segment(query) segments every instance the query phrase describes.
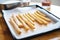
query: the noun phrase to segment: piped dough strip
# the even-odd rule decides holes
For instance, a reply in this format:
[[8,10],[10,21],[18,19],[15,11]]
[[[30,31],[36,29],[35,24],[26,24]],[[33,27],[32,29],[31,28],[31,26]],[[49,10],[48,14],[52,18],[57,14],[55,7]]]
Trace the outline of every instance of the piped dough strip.
[[51,19],[48,18],[40,15],[36,12],[36,16],[37,15],[41,18],[49,22],[51,22]]
[[29,27],[23,20],[19,15],[19,14],[15,17],[17,17],[20,22],[21,20],[21,22],[26,30],[27,32],[30,28]]
[[34,25],[31,24],[23,15],[19,15],[27,24],[27,26],[28,24],[31,29],[35,29]]
[[33,26],[34,24],[34,22],[28,18],[29,17],[25,15],[27,14],[23,15]]
[[49,23],[43,19],[39,17],[37,17],[39,16],[34,13],[34,16],[38,18],[39,20],[43,22],[44,25],[47,25]]
[[38,23],[42,25],[44,23],[41,21],[36,17],[32,14],[29,14],[31,17],[35,19]]
[[12,26],[17,34],[21,34],[20,28],[19,28],[12,18],[11,17],[9,21]]
[[35,11],[40,15],[43,16],[47,16],[41,12],[39,10]]
[[34,23],[35,21],[36,20],[32,18],[29,14],[29,13],[25,15],[30,18]]
[[23,24],[17,19],[16,15],[12,14],[12,17],[15,22],[19,27],[20,28],[24,27],[23,26]]

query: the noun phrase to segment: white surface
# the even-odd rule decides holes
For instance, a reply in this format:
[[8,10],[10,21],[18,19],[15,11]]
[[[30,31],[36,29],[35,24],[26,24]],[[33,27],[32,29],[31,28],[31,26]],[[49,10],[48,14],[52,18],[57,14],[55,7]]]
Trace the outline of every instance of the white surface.
[[[60,0],[51,0],[51,2],[52,4],[60,6]],[[42,0],[30,0],[33,2],[37,2],[41,3]]]
[[[36,24],[38,23],[35,23],[35,27],[34,31],[28,30],[30,31],[26,32],[24,30],[20,30],[22,31],[21,35],[17,35],[14,30],[10,23],[8,22],[10,17],[12,14],[13,12],[15,14],[23,12],[25,12],[24,13],[28,10],[32,12],[32,10],[36,10],[35,9],[35,8],[30,7],[28,8],[18,8],[13,10],[3,11],[4,13],[4,17],[7,24],[13,36],[17,39],[19,39],[31,36],[38,34],[39,34],[50,31],[54,29],[59,28],[60,27],[59,23],[60,25],[60,20],[50,14],[49,14],[45,11],[41,9],[37,8],[42,12],[43,12],[50,17],[51,17],[51,20],[53,17],[53,20],[59,21],[54,24],[53,23],[46,25],[48,26],[41,25],[43,26]],[[24,11],[24,10],[25,10],[26,11]],[[34,12],[35,11],[33,11],[33,12]]]
[[6,1],[0,2],[0,4],[11,4],[21,2],[19,1],[18,1],[14,0],[16,1],[12,0],[14,1],[8,0],[10,1]]
[[0,4],[8,4],[19,3],[27,2],[31,2],[31,0],[6,0],[8,1],[4,1],[0,2]]
[[31,2],[31,0],[22,0],[22,2]]
[[[51,10],[49,11],[55,15],[60,18],[60,6],[51,5]],[[38,3],[34,2],[36,3],[32,2],[31,1],[30,5],[37,5],[41,6],[41,3]]]
[[49,11],[55,15],[60,18],[60,6],[51,5],[51,11]]

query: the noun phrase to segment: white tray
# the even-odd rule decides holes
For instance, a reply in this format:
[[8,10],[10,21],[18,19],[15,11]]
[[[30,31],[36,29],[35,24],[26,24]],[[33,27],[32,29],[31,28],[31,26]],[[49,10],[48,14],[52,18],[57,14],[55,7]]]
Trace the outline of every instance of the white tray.
[[[24,8],[17,7],[17,8],[10,10],[2,10],[3,14],[3,16],[8,26],[8,27],[10,30],[14,38],[15,36],[16,39],[20,39],[25,38],[39,34],[51,31],[55,29],[56,29],[60,28],[60,20],[54,16],[43,9],[42,9],[38,7],[37,8],[35,7],[22,7]],[[35,31],[31,31],[25,32],[26,31],[22,30],[22,33],[19,35],[16,34],[13,28],[8,21],[10,16],[11,16],[12,13],[18,14],[19,13],[24,13],[28,11],[29,13],[29,11],[33,11],[34,13],[34,10],[37,10],[35,9],[39,10],[45,14],[56,23],[47,24],[49,25],[45,26],[42,26],[42,27],[37,24],[35,25],[36,29],[33,30]]]

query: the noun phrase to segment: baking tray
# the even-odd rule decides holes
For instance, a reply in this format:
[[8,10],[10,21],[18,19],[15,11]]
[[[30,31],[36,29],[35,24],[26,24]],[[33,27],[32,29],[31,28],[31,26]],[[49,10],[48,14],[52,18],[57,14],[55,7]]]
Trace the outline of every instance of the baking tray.
[[[32,6],[24,7],[19,7],[9,10],[2,10],[3,14],[3,16],[9,29],[13,37],[17,39],[21,39],[31,37],[35,35],[36,35],[48,32],[53,30],[58,29],[60,28],[60,22],[59,18],[54,15],[48,11],[41,7],[37,5],[30,5]],[[31,11],[36,10],[36,9],[41,11],[43,13],[47,15],[50,19],[54,21],[54,23],[52,24],[47,25],[49,26],[43,26],[39,28],[37,28],[32,32],[29,31],[28,33],[22,33],[21,35],[17,35],[14,31],[12,27],[8,21],[10,16],[11,16],[12,13],[16,14],[19,13],[24,13],[28,11],[28,12]],[[37,27],[39,26],[37,25],[36,25]]]

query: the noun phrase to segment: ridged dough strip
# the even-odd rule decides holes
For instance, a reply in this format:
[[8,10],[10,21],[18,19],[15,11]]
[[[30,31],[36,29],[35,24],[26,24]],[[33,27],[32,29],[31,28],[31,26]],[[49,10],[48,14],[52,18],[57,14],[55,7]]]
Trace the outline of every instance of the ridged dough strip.
[[24,16],[19,14],[19,15],[27,24],[27,26],[28,24],[31,29],[35,29],[34,25],[31,24]]
[[41,12],[39,10],[35,11],[40,15],[43,16],[47,16]]
[[23,26],[23,24],[17,19],[16,15],[13,14],[12,17],[15,22],[19,27],[20,28],[24,27]]
[[25,15],[27,14],[23,15],[30,23],[34,25],[34,23],[30,18],[29,20],[28,16]]
[[25,23],[21,17],[20,18],[18,14],[16,17],[17,17],[19,21],[21,21],[23,25],[27,32],[29,29],[30,29],[28,25]]
[[44,23],[41,21],[36,17],[32,14],[29,14],[31,17],[35,19],[38,23],[42,25]]
[[36,20],[32,18],[29,14],[30,13],[26,14],[26,16],[30,18],[33,22]]
[[39,20],[43,22],[44,25],[47,25],[49,23],[43,19],[39,17],[38,16],[38,15],[34,13],[34,16],[38,18]]
[[15,22],[14,22],[13,18],[9,18],[11,19],[9,21],[12,26],[17,34],[21,34],[21,32],[19,28]]
[[36,16],[37,15],[41,18],[49,22],[51,22],[51,19],[48,18],[40,15],[36,12]]

